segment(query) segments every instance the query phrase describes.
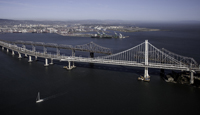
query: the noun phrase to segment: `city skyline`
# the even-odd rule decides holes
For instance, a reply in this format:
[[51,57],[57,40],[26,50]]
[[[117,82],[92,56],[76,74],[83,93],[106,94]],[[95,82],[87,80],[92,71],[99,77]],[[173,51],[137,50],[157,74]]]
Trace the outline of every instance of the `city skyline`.
[[104,0],[99,1],[89,0],[43,0],[42,1],[36,0],[32,1],[28,0],[11,0],[7,1],[3,0],[0,0],[0,14],[2,19],[33,20],[86,20],[90,19],[97,20],[97,19],[102,20],[120,20],[143,21],[180,21],[189,20],[200,21],[200,14],[199,16],[200,6],[199,8],[200,0],[167,0],[169,1],[161,0]]

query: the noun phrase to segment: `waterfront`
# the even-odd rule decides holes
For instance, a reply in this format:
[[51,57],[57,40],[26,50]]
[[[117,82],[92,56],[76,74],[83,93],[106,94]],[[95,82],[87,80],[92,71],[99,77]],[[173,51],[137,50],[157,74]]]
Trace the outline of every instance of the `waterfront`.
[[[144,69],[142,68],[136,68],[117,66],[82,63],[74,63],[78,68],[69,71],[62,69],[63,63],[57,62],[52,66],[46,67],[43,66],[44,60],[40,59],[38,62],[28,63],[28,59],[22,58],[20,61],[15,54],[14,58],[9,52],[7,55],[6,51],[1,51],[0,55],[2,59],[0,63],[1,87],[1,97],[0,101],[2,106],[1,108],[3,113],[8,114],[58,114],[62,113],[69,114],[151,114],[153,113],[164,114],[187,114],[198,113],[200,99],[199,98],[200,94],[198,88],[185,85],[168,83],[162,80],[159,75],[160,70],[156,69],[149,69],[149,73],[151,77],[151,82],[148,83],[137,81],[137,77],[143,73]],[[166,27],[166,25],[161,25],[172,31],[146,32],[139,32],[126,34],[131,37],[124,39],[100,39],[72,37],[60,36],[56,34],[1,34],[0,39],[9,40],[7,41],[18,40],[42,42],[76,45],[83,44],[92,41],[102,46],[112,48],[114,53],[115,53],[125,50],[141,43],[146,39],[152,44],[159,48],[163,47],[173,52],[186,56],[193,57],[200,64],[200,55],[198,51],[199,47],[200,29],[199,25],[184,25],[186,26],[173,25]],[[42,95],[40,96],[48,99],[42,103],[38,104],[35,103],[35,99],[39,90]],[[89,53],[77,52],[76,55],[89,56]],[[159,25],[151,25],[154,26],[161,26]]]

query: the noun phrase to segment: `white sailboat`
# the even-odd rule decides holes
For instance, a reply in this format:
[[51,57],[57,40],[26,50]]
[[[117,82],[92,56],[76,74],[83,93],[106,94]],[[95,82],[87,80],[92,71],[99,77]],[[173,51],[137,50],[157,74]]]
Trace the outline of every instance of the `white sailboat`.
[[40,93],[38,91],[38,95],[36,99],[36,103],[39,103],[43,101],[43,99],[40,99]]

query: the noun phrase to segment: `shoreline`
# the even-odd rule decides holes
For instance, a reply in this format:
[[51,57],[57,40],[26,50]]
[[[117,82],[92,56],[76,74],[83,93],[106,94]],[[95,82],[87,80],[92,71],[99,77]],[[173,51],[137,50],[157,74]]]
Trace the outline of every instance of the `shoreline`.
[[[153,29],[141,28],[137,30],[127,30],[121,29],[123,30],[119,29],[109,29],[107,30],[117,31],[129,33],[128,32],[130,33],[137,32],[149,32],[164,31],[171,31],[169,30],[165,30],[157,29]],[[68,34],[57,33],[53,33],[54,34],[57,34],[62,36],[66,36],[79,37],[90,37],[94,34],[82,34],[78,33]],[[4,33],[5,32],[0,32],[0,34],[6,34],[10,32],[6,32]],[[31,34],[47,34],[48,33],[33,33]],[[22,32],[20,32],[16,34],[22,33],[20,34],[25,34]],[[32,32],[24,32],[26,33],[30,33]],[[126,38],[130,36],[124,36]],[[104,33],[108,33],[110,32],[106,32]],[[52,33],[49,33],[48,34],[52,34]]]

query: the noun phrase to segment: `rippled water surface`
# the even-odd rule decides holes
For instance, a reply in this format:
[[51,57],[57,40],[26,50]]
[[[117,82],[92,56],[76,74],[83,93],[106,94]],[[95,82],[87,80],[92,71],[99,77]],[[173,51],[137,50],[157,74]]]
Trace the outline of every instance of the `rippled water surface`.
[[[0,106],[0,113],[13,115],[18,114],[31,115],[42,114],[94,114],[120,114],[124,115],[129,114],[160,114],[164,115],[175,114],[199,114],[200,93],[200,89],[186,85],[167,83],[159,76],[160,69],[149,69],[149,73],[151,77],[150,83],[138,81],[137,77],[143,74],[145,68],[137,68],[122,66],[105,65],[86,63],[74,63],[77,67],[69,71],[62,67],[67,65],[67,62],[63,62],[55,61],[54,64],[44,68],[44,59],[40,58],[36,61],[29,63],[27,58],[18,59],[17,55],[13,56],[4,50],[5,51],[0,51]],[[30,33],[22,34],[0,34],[0,39],[11,41],[19,40],[40,42],[75,45],[85,44],[92,41],[99,45],[110,48],[116,53],[125,50],[141,43],[148,39],[150,43],[159,48],[165,48],[171,51],[185,56],[192,57],[200,64],[200,26],[191,24],[179,25],[162,25],[158,24],[156,25],[145,25],[148,27],[164,29],[170,30],[171,31],[148,32],[122,33],[123,34],[130,37],[123,39],[104,39],[77,37],[68,37],[55,34],[34,34]],[[34,103],[38,92],[40,92],[44,102],[38,104]],[[89,52],[76,52],[76,56],[89,57]],[[71,55],[71,51],[61,50],[61,53],[67,55]],[[55,53],[56,49],[48,49],[48,51]],[[36,49],[42,51],[42,46]],[[101,54],[95,54],[95,56],[101,56]]]

